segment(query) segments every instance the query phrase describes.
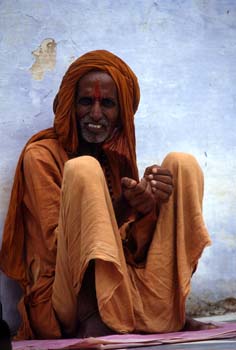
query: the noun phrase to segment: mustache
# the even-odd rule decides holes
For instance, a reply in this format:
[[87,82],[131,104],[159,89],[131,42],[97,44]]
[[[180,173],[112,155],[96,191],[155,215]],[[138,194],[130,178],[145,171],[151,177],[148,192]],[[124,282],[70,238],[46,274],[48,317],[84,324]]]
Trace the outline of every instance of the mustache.
[[90,124],[88,123],[95,124],[104,126],[108,126],[109,124],[108,120],[104,117],[103,117],[98,121],[94,121],[94,119],[89,116],[86,116],[79,121],[79,123],[84,125],[85,124]]

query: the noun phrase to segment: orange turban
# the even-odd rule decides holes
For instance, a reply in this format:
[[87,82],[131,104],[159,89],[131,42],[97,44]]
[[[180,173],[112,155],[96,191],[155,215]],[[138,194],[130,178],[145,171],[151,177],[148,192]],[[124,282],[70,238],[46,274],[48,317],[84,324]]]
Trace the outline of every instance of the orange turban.
[[[118,57],[108,51],[102,50],[97,50],[85,54],[72,63],[64,76],[59,90],[54,101],[54,110],[55,116],[54,123],[54,127],[42,131],[33,136],[27,143],[20,156],[16,170],[9,207],[4,227],[2,248],[0,254],[0,268],[10,277],[19,281],[24,288],[26,281],[26,271],[24,263],[24,233],[23,212],[22,208],[24,189],[23,161],[25,149],[30,143],[44,139],[57,138],[70,157],[76,156],[79,148],[79,142],[77,130],[75,107],[75,99],[77,83],[81,77],[91,70],[99,70],[106,71],[113,79],[116,85],[118,93],[120,108],[120,117],[122,126],[110,141],[103,144],[103,148],[110,162],[113,173],[119,172],[119,177],[124,176],[129,176],[136,179],[138,178],[138,172],[136,162],[134,121],[134,115],[138,107],[140,94],[137,78],[128,65]],[[119,167],[113,167],[115,159],[119,159],[120,163]]]

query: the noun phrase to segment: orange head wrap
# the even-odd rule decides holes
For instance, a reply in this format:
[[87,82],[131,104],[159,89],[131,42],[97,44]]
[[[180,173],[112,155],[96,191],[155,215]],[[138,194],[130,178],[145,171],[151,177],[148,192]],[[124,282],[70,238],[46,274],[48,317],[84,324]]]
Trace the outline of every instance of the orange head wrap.
[[107,153],[111,152],[125,158],[132,170],[130,176],[137,178],[135,146],[134,115],[138,107],[140,95],[138,82],[136,76],[125,62],[110,52],[103,50],[98,50],[87,53],[76,60],[68,69],[63,79],[58,93],[54,101],[54,107],[55,117],[54,126],[58,139],[68,154],[76,154],[78,150],[79,144],[76,121],[75,102],[76,87],[80,78],[90,71],[95,70],[101,70],[107,72],[113,79],[117,88],[120,107],[120,115],[122,127],[118,135],[115,135],[111,141],[103,146]]
[[[75,109],[75,101],[76,87],[79,79],[91,70],[99,70],[106,71],[113,79],[117,88],[120,107],[120,115],[122,126],[110,141],[103,144],[103,148],[110,162],[113,173],[119,172],[118,177],[127,176],[137,179],[138,175],[136,162],[135,143],[134,116],[138,106],[140,97],[139,88],[136,76],[125,62],[110,52],[103,50],[97,50],[85,54],[72,63],[63,78],[59,91],[54,100],[54,112],[55,114],[54,127],[41,131],[32,137],[27,143],[20,156],[16,170],[9,207],[5,223],[2,247],[0,254],[0,267],[7,275],[19,281],[24,287],[26,280],[26,275],[24,263],[24,229],[22,203],[24,190],[23,181],[23,159],[26,146],[31,143],[42,139],[53,138],[57,138],[60,143],[70,156],[75,156],[79,148]],[[116,158],[120,160],[120,164],[117,166]]]

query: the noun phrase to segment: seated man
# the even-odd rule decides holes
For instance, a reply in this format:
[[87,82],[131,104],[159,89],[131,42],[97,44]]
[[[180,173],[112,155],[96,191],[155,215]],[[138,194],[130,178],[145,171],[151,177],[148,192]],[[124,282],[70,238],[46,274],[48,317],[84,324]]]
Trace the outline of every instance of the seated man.
[[19,305],[22,321],[17,337],[26,339],[70,337],[77,336],[81,337],[134,332],[151,333],[177,331],[187,327],[208,327],[191,321],[186,321],[185,302],[190,289],[190,280],[205,246],[211,244],[202,216],[203,175],[195,159],[190,155],[179,153],[170,153],[160,166],[154,164],[145,170],[143,177],[139,179],[136,161],[135,144],[134,116],[139,102],[139,88],[136,76],[121,59],[107,51],[100,50],[87,53],[72,63],[64,77],[54,103],[55,120],[53,127],[42,131],[32,137],[23,150],[17,167],[8,214],[6,219],[0,261],[1,268],[7,275],[20,283],[24,293]]

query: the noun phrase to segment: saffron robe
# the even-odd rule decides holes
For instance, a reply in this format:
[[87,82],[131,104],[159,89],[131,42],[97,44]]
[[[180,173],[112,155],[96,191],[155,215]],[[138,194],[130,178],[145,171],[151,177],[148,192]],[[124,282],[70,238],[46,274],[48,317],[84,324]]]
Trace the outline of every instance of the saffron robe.
[[[34,135],[27,143],[22,152],[17,165],[8,211],[5,223],[0,258],[0,267],[3,272],[20,283],[24,296],[19,306],[23,321],[18,336],[25,339],[42,338],[55,338],[61,336],[59,321],[69,332],[75,328],[74,321],[69,325],[55,301],[61,298],[56,285],[60,286],[58,272],[55,280],[55,269],[57,250],[57,238],[61,236],[58,224],[61,218],[59,211],[64,205],[60,200],[62,182],[64,175],[64,165],[69,158],[76,157],[80,151],[80,143],[76,116],[75,99],[79,79],[91,70],[101,70],[107,72],[115,82],[119,100],[121,127],[102,146],[110,168],[111,186],[114,196],[119,196],[121,189],[120,180],[124,175],[138,180],[138,171],[136,162],[134,116],[139,104],[140,92],[137,78],[129,66],[121,59],[110,52],[103,50],[97,50],[84,54],[71,64],[64,76],[53,104],[55,117],[53,126]],[[125,314],[122,305],[126,305],[124,298],[118,300],[113,292],[109,294],[110,304],[101,302],[101,292],[98,296],[99,309],[105,322],[118,331],[128,331],[132,329],[148,331],[179,329],[184,321],[184,301],[189,289],[190,277],[203,248],[210,242],[201,214],[201,204],[203,188],[203,176],[193,157],[180,154],[171,154],[164,161],[163,166],[170,168],[175,180],[175,190],[168,203],[163,205],[156,224],[155,212],[141,219],[127,222],[120,228],[119,233],[125,242],[122,250],[118,239],[116,223],[112,220],[112,229],[115,233],[119,258],[115,264],[119,266],[121,287],[126,280],[127,293],[132,294],[132,302],[126,306],[132,309],[131,318],[120,327],[118,321],[111,317],[112,308],[108,304],[116,308],[117,315]],[[100,210],[114,218],[109,197],[106,196],[106,206]],[[103,285],[96,282],[96,289],[101,291]],[[164,294],[156,286],[166,286]],[[78,190],[74,188],[67,193],[67,199],[73,191]],[[119,262],[124,260],[123,253],[128,267]],[[77,276],[80,282],[84,271]],[[172,318],[173,313],[179,315]],[[158,305],[158,310],[153,304]],[[117,311],[120,306],[122,311]]]
[[[185,320],[185,301],[190,289],[190,280],[204,247],[211,243],[202,217],[203,175],[195,159],[191,156],[179,153],[173,153],[167,156],[162,165],[172,171],[174,182],[174,191],[168,203],[162,205],[158,218],[152,213],[140,219],[131,220],[118,229],[104,173],[99,163],[93,157],[83,156],[69,160],[67,155],[55,138],[32,143],[27,147],[24,157],[24,198],[25,248],[28,273],[27,292],[20,304],[20,310],[23,317],[23,322],[19,335],[25,338],[56,338],[61,336],[61,326],[64,333],[71,336],[75,333],[77,325],[77,298],[85,270],[90,260],[95,259],[95,278],[99,312],[104,322],[111,328],[118,332],[159,332],[176,331],[183,327]],[[129,240],[122,247],[122,238]],[[116,189],[113,185],[116,198],[119,194]],[[129,247],[129,241],[134,243]]]

